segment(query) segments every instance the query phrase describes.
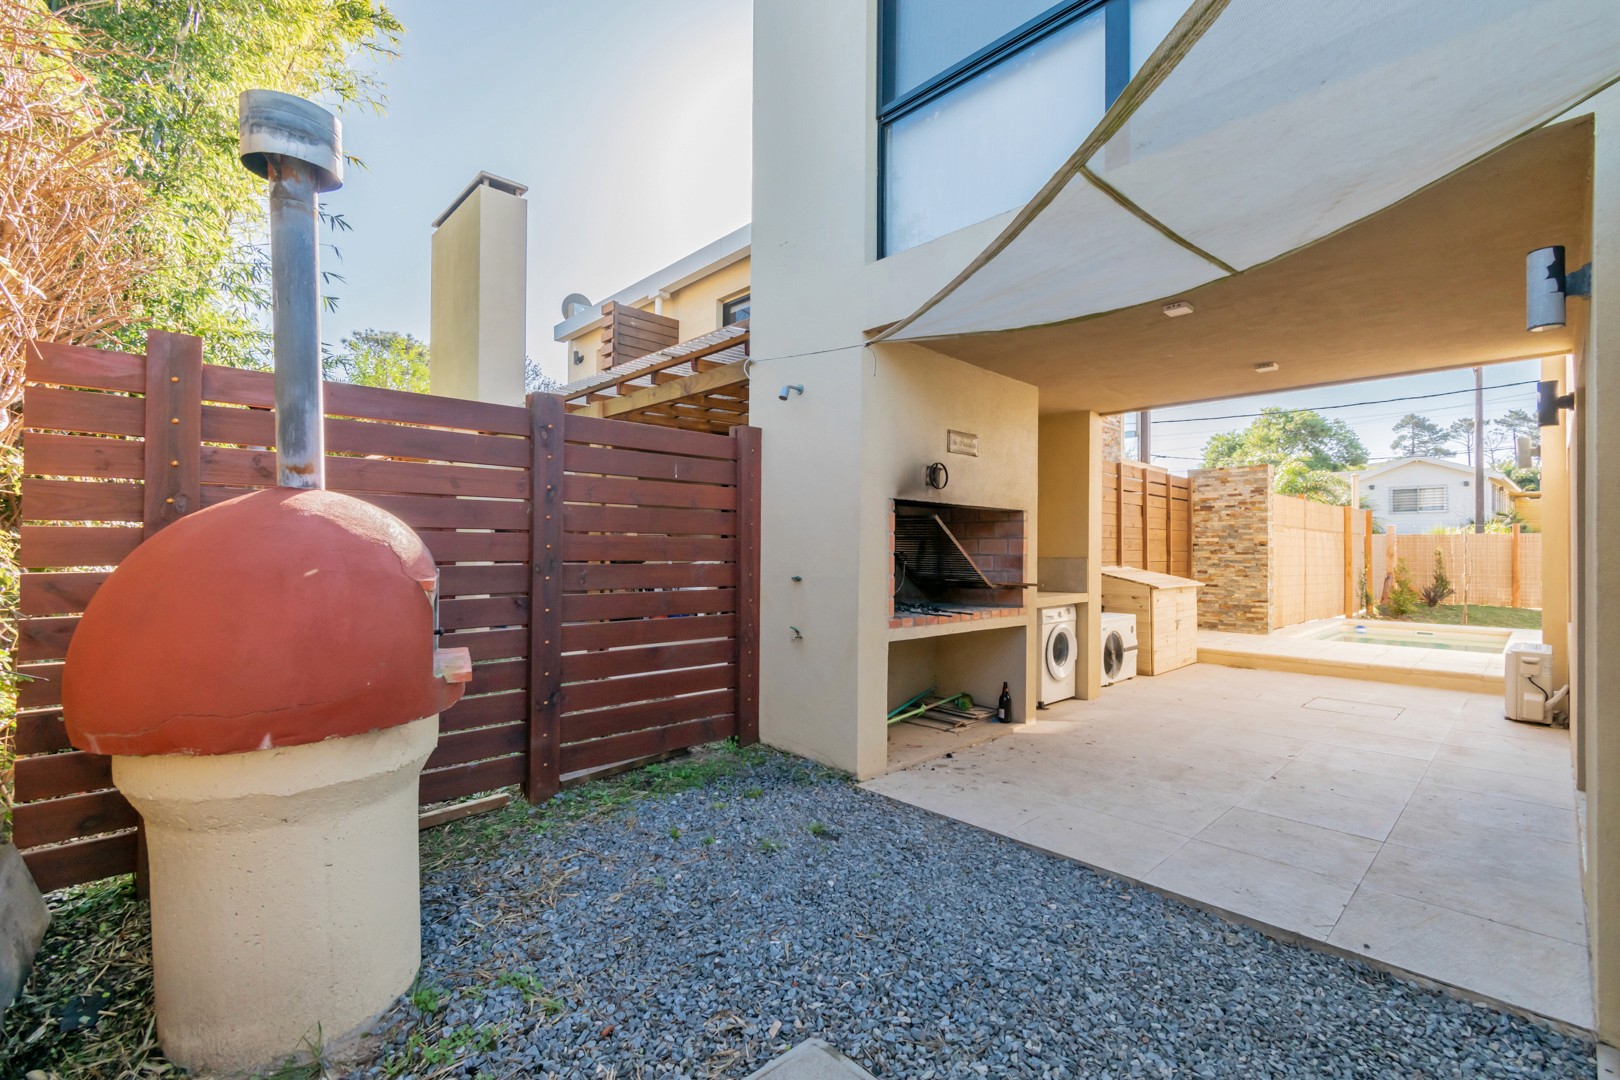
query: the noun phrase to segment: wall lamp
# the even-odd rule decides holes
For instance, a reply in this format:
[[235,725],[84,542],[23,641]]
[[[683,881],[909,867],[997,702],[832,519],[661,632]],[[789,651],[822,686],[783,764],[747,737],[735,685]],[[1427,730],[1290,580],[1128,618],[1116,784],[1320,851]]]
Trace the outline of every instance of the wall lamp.
[[1539,332],[1566,326],[1566,296],[1590,297],[1591,263],[1566,274],[1564,246],[1558,245],[1531,250],[1526,257],[1526,291],[1527,331]]
[[1557,381],[1539,381],[1537,385],[1537,405],[1539,426],[1544,427],[1556,426],[1559,422],[1559,411],[1573,409],[1575,402],[1574,393],[1559,395]]
[[791,393],[796,393],[800,395],[804,394],[804,386],[801,384],[790,384],[782,387],[778,395],[780,400],[785,401],[789,399]]

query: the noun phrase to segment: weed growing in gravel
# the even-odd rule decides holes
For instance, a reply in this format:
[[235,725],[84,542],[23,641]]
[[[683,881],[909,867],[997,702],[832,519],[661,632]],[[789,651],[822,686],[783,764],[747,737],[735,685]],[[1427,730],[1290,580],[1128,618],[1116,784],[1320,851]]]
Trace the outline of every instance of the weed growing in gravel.
[[760,787],[756,786],[747,789],[744,793],[745,797],[749,799],[758,799],[762,796],[763,792]]
[[446,991],[435,985],[421,982],[419,978],[407,995],[407,1000],[419,1013],[428,1014],[437,1012],[447,1004],[449,996]]
[[808,831],[811,835],[819,838],[827,834],[828,830],[827,826],[819,821],[812,821],[808,827]]
[[704,846],[711,846],[717,843],[717,839],[713,835],[709,835],[704,838],[703,842]]
[[773,853],[779,850],[781,846],[779,842],[769,837],[765,837],[760,839],[758,846],[760,851],[767,854]]
[[531,969],[526,968],[516,971],[504,971],[495,978],[496,987],[508,987],[518,990],[526,1003],[532,1003],[541,998],[544,988],[541,982]]
[[505,1024],[486,1024],[461,1028],[441,1037],[414,1031],[399,1052],[383,1063],[384,1074],[391,1079],[411,1073],[421,1074],[447,1070],[468,1053],[484,1053],[496,1048],[505,1032]]
[[669,835],[672,840],[676,840],[680,839],[682,832],[678,826],[672,826],[669,831]]
[[[532,806],[517,796],[502,810],[456,821],[423,832],[421,840],[422,870],[426,874],[470,858],[481,858],[510,847],[535,833],[543,834],[572,823],[616,813],[646,798],[708,787],[741,773],[779,753],[760,745],[741,747],[732,740],[697,748],[687,754],[563,791],[546,803]],[[745,794],[758,799],[762,790],[754,786]]]

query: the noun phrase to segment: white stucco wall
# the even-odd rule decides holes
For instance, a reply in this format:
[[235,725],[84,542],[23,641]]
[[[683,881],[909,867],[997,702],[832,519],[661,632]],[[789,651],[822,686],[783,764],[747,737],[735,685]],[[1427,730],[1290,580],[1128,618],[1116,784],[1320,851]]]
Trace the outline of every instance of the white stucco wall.
[[[865,331],[901,318],[953,276],[1004,224],[1008,214],[880,261],[876,259],[876,0],[823,0],[815,4],[762,0],[755,8],[755,108],[752,272],[753,324],[752,422],[764,429],[762,558],[761,733],[765,741],[868,777],[885,768],[889,565],[888,500],[922,492],[920,465],[943,458],[947,427],[981,435],[981,457],[950,459],[952,480],[941,501],[1026,510],[1034,537],[1037,390],[911,345],[864,347]],[[1033,708],[1033,651],[1030,647],[1020,708]],[[778,388],[802,383],[804,393],[779,402]]]

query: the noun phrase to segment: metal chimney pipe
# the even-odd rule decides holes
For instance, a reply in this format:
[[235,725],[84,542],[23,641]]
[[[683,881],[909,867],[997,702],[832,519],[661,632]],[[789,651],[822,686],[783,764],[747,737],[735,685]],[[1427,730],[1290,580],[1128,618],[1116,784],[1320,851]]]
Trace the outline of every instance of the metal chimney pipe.
[[319,322],[320,299],[317,196],[342,186],[341,124],[333,114],[306,99],[270,90],[248,90],[239,96],[239,153],[245,168],[270,182],[270,216],[273,334],[278,484],[294,488],[324,488],[324,414]]

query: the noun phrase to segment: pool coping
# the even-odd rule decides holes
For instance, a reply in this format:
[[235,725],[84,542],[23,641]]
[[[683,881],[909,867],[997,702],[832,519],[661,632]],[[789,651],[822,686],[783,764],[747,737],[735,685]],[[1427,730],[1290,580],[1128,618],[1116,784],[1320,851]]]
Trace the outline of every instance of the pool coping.
[[[1493,627],[1472,627],[1338,617],[1294,625],[1261,636],[1200,629],[1198,661],[1224,666],[1313,674],[1477,692],[1500,693],[1503,687],[1506,649],[1517,642],[1541,642],[1541,631]],[[1425,628],[1464,633],[1508,630],[1509,636],[1501,653],[1464,652],[1397,645],[1370,646],[1359,643],[1322,640],[1318,635],[1343,624],[1406,630]]]

